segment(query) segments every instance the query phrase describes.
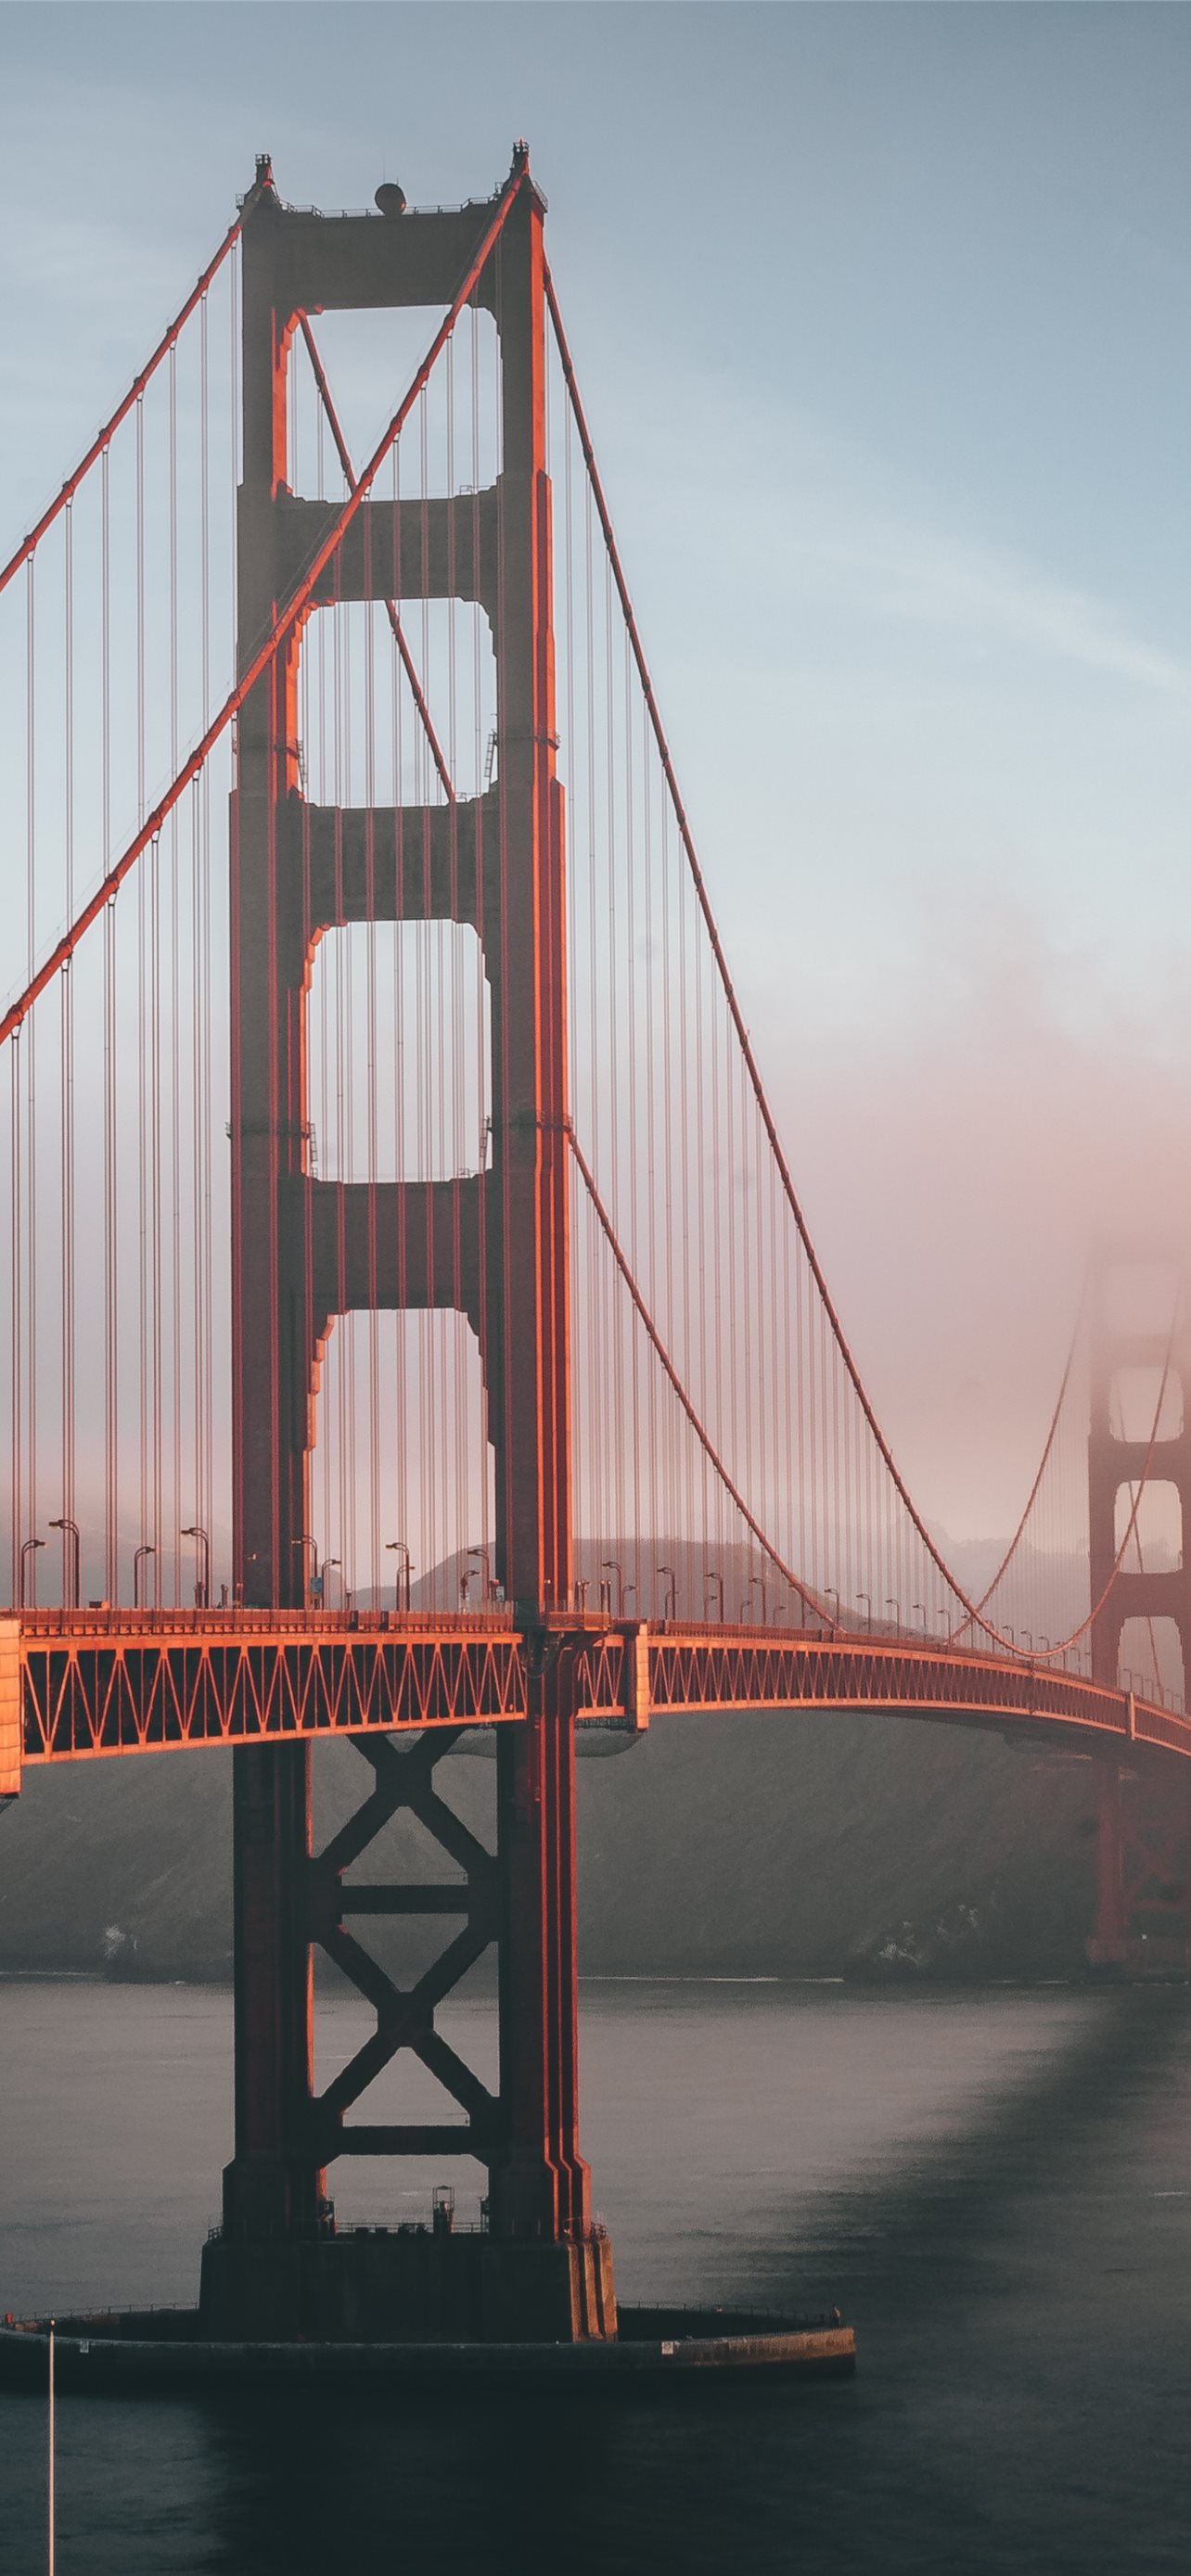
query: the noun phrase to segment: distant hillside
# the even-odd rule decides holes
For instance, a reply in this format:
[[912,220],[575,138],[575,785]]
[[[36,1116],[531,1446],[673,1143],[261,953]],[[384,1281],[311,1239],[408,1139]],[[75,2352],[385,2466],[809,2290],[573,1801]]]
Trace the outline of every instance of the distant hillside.
[[[970,1908],[978,1922],[964,1959],[977,1973],[1052,1975],[1078,1970],[1091,1909],[1091,1767],[1012,1749],[999,1738],[890,1718],[780,1716],[665,1719],[615,1757],[580,1762],[582,1964],[589,1972],[836,1975],[859,1943],[878,1946],[908,1923],[921,1931]],[[110,1927],[135,1935],[142,1971],[163,1976],[218,1978],[230,1971],[230,1760],[214,1749],[98,1762],[27,1773],[22,1795],[0,1824],[0,1968],[98,1968]],[[320,1840],[364,1796],[370,1775],[348,1745],[320,1748],[316,1763]],[[482,1832],[489,1822],[495,1765],[481,1756],[451,1756],[439,1774],[449,1800]],[[366,1927],[379,1956],[410,1963],[409,1935],[384,1922]],[[421,1871],[426,1856],[411,1834],[392,1831],[392,1855]],[[390,1853],[386,1845],[369,1853],[360,1874],[377,1880]]]

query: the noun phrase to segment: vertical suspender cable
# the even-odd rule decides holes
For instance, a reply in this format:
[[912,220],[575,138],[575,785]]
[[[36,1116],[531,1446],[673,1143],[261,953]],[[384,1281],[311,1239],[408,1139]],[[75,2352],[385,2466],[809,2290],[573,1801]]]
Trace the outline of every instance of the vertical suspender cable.
[[[37,1025],[30,1027],[25,1069],[26,1144],[25,1171],[25,1215],[26,1385],[25,1479],[22,1501],[30,1532],[36,1530],[38,1475],[37,1438],[37,1362],[38,1324],[36,1075]],[[29,972],[31,976],[36,949],[36,894],[37,736],[35,562],[30,556],[27,579],[27,702],[26,706],[27,922]],[[36,1556],[31,1554],[32,1598],[36,1598]],[[26,1533],[18,1530],[18,1547]]]
[[[61,1423],[62,1427],[61,1516],[73,1521],[75,1512],[75,1385],[76,1363],[75,1261],[74,1042],[73,970],[68,962],[61,977],[61,1155],[62,1177],[61,1251]],[[64,656],[65,666],[65,735],[63,771],[66,917],[72,917],[74,906],[74,811],[75,795],[74,722],[74,504],[67,506],[64,524],[65,586]],[[63,1603],[70,1602],[73,1549],[66,1527],[62,1527]]]
[[[105,907],[103,919],[103,1160],[104,1182],[103,1248],[104,1410],[104,1561],[101,1592],[110,1601],[117,1599],[119,1391],[118,1134],[116,1070],[117,996],[116,976],[117,948],[115,899]],[[105,448],[101,472],[101,820],[104,876],[109,873],[111,846],[110,454]]]
[[[166,1167],[166,1192],[170,1219],[171,1353],[171,1528],[170,1532],[171,1596],[176,1603],[181,1597],[183,1351],[182,1290],[181,1002],[179,813],[176,807],[170,819],[170,866],[168,883],[170,1056],[169,1079],[169,1152]],[[175,775],[179,762],[179,548],[177,421],[177,351],[171,351],[168,364],[168,492],[170,773]]]

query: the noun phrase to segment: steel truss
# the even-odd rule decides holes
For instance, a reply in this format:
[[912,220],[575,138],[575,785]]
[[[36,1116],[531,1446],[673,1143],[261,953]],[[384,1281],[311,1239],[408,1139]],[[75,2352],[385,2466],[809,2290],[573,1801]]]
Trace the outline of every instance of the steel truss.
[[[307,1940],[318,1944],[376,2011],[376,2030],[320,2096],[311,2095],[308,2107],[308,2151],[315,2170],[342,2154],[466,2154],[488,2163],[495,2158],[499,2138],[500,2104],[435,2028],[435,2009],[500,1936],[499,1865],[433,1787],[433,1766],[459,1739],[456,1731],[430,1734],[400,1750],[382,1736],[351,1739],[375,1775],[372,1792],[322,1852],[310,1858],[307,1873]],[[345,2114],[401,2049],[412,2051],[465,2114],[461,2121],[433,2124],[347,2124]],[[415,1817],[462,1876],[435,1884],[344,1884],[344,1873],[392,1818],[404,1810]],[[463,1918],[461,1927],[410,1989],[399,1989],[347,1926],[345,1919],[386,1917]]]
[[509,1723],[526,1718],[534,1667],[548,1664],[577,1722],[642,1728],[655,1716],[722,1711],[862,1711],[1082,1737],[1128,1756],[1139,1747],[1191,1755],[1191,1719],[1116,1688],[1023,1659],[974,1655],[894,1637],[840,1636],[740,1627],[598,1622],[558,1616],[529,1632],[505,1616],[338,1618],[297,1613],[27,1612],[20,1616],[16,1662],[22,1694],[21,1745],[25,1764],[214,1744],[249,1745]]

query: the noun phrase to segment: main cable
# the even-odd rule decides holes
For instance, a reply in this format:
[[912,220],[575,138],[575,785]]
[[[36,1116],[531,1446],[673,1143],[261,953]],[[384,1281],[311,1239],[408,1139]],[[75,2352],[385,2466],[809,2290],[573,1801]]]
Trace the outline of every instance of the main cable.
[[0,1020],[0,1046],[7,1042],[132,870],[207,759],[209,754],[312,602],[319,580],[368,494],[380,468],[399,435],[461,313],[472,294],[515,201],[527,181],[518,171],[506,183],[491,221],[415,378],[324,539],[319,544],[289,601],[270,628],[173,782],[40,968]]
[[245,213],[251,208],[259,191],[259,182],[244,201],[244,208],[229,227],[217,251],[119,405],[89,446],[82,460],[0,572],[1,594],[75,495],[93,465],[106,450],[114,434],[142,396],[163,360],[174,348],[187,321],[201,301],[240,236]]
[[843,1366],[889,1476],[926,1553],[966,1616],[962,1626],[975,1623],[1000,1646],[1007,1642],[969,1596],[933,1538],[908,1489],[871,1402],[827,1284],[789,1168],[731,975],[684,805],[625,576],[549,264],[544,262],[545,293],[564,377],[630,643],[686,858],[730,1015],[764,1131],[779,1174],[786,1199]]

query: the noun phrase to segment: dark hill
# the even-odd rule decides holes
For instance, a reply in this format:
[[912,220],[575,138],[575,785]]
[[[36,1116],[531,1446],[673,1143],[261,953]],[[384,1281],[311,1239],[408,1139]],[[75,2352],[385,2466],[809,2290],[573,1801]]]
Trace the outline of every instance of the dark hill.
[[[836,1975],[859,1944],[875,1947],[909,1923],[930,1943],[939,1922],[968,1925],[962,1961],[974,1973],[1056,1975],[1079,1969],[1091,1902],[1091,1766],[1012,1749],[999,1738],[890,1718],[743,1716],[665,1719],[615,1758],[583,1760],[580,1770],[582,1960],[588,1972]],[[135,1936],[142,1973],[187,1977],[225,1976],[230,1962],[230,1761],[216,1749],[33,1771],[0,1828],[0,1968],[96,1969],[112,1926]],[[320,1834],[359,1801],[371,1777],[347,1745],[317,1756]],[[482,1831],[487,1825],[494,1779],[491,1760],[453,1756],[443,1768],[447,1796]],[[373,1946],[392,1959],[401,1934],[380,1923]],[[385,1853],[370,1854],[362,1875],[382,1876]]]

